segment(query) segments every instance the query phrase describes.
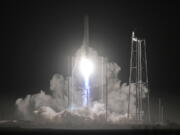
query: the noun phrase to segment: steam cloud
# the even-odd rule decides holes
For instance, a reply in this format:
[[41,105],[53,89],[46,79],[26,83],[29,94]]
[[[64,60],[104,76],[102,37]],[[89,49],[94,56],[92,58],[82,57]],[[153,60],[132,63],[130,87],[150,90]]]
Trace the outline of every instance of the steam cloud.
[[[38,93],[33,95],[28,95],[24,98],[20,98],[16,100],[16,104],[18,112],[23,119],[28,120],[38,121],[50,123],[57,123],[61,124],[71,122],[84,124],[82,123],[105,123],[105,104],[98,97],[93,99],[92,98],[92,103],[91,107],[87,108],[88,107],[82,107],[76,108],[72,110],[69,107],[67,110],[68,102],[68,97],[67,99],[68,91],[68,80],[62,75],[58,74],[54,74],[50,82],[50,88],[51,94],[49,95],[42,90]],[[116,63],[112,62],[108,62],[109,67],[108,68],[108,73],[103,75],[104,83],[107,76],[108,80],[108,121],[111,123],[119,123],[127,119],[129,85],[123,83],[118,79],[118,75],[121,69]],[[78,66],[77,68],[79,58],[84,54],[84,50],[83,45],[76,53],[75,62],[73,70],[74,76],[76,77],[75,84],[78,84],[82,78],[79,77]],[[135,85],[131,84],[132,85],[131,96],[131,101],[130,105],[131,109],[131,113],[135,113]],[[88,48],[88,53],[94,62],[98,56],[97,52],[91,48]],[[91,83],[92,90],[96,92],[96,89],[98,89],[98,80],[94,78]],[[73,85],[74,96],[77,100],[80,99],[78,91],[78,86]],[[144,99],[147,92],[147,88],[143,85],[143,97]],[[94,93],[94,98],[97,94],[99,93]],[[105,83],[102,84],[105,85]]]

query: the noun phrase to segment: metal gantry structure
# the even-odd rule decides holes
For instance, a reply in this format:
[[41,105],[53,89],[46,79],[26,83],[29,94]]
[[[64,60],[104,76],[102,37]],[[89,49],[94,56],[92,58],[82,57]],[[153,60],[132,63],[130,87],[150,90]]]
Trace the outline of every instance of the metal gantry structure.
[[[129,84],[128,106],[128,119],[131,120],[131,119],[139,121],[145,121],[145,120],[150,122],[150,108],[149,97],[148,78],[147,62],[146,49],[146,43],[145,39],[140,39],[136,37],[134,32],[132,32],[131,43],[131,50],[130,65]],[[132,103],[131,98],[133,93],[135,93],[135,104],[136,102],[135,112],[132,111]],[[142,98],[145,93],[144,88],[148,88],[148,92],[146,94],[146,100]],[[145,105],[146,103],[146,107]]]

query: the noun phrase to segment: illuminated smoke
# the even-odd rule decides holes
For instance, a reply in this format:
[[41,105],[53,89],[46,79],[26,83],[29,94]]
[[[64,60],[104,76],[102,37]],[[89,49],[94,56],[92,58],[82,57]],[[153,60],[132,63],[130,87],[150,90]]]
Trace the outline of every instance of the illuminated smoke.
[[[105,123],[105,105],[99,97],[100,97],[97,89],[99,89],[99,83],[95,76],[99,73],[94,68],[94,72],[92,76],[85,80],[85,89],[88,89],[90,94],[89,96],[94,98],[88,100],[91,100],[91,104],[89,108],[85,106],[76,107],[72,109],[67,108],[68,102],[68,97],[67,99],[68,91],[68,79],[59,74],[55,74],[50,81],[50,87],[51,95],[46,94],[42,89],[39,93],[32,95],[28,95],[24,98],[20,98],[16,100],[17,109],[21,117],[26,120],[32,120],[36,121],[36,120],[44,122],[44,121],[52,123],[57,123],[61,124],[70,122],[75,124],[79,123],[83,124],[84,123]],[[108,121],[111,123],[120,123],[126,120],[127,116],[128,104],[129,84],[123,83],[119,80],[118,75],[121,69],[115,62],[108,62],[108,68],[107,77],[105,73],[102,78],[104,83],[102,84],[104,87],[106,76],[108,79]],[[74,66],[72,70],[75,78],[73,88],[74,99],[77,103],[81,101],[82,95],[79,90],[79,86],[82,86],[82,76],[80,76],[80,72],[78,67],[80,59],[84,54],[84,48],[82,47],[75,53]],[[131,84],[132,85],[131,98],[130,107],[131,105],[131,113],[135,113],[135,85]],[[98,55],[96,51],[91,48],[88,48],[88,57],[96,64]],[[143,98],[145,98],[148,89],[143,86]],[[84,104],[88,104],[86,100]]]

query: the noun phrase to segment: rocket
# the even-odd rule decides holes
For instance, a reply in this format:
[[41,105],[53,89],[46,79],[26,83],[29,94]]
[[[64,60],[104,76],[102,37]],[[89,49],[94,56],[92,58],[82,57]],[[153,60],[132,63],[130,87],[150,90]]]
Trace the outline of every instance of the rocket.
[[85,51],[85,55],[88,55],[88,51],[89,41],[89,17],[86,15],[84,18],[84,29],[83,42],[83,46]]

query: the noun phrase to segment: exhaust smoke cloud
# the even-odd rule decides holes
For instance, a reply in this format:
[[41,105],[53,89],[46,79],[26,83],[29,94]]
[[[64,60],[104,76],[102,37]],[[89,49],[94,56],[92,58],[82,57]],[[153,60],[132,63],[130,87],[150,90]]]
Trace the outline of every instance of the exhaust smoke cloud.
[[[39,93],[32,95],[28,95],[23,98],[16,99],[16,103],[17,110],[21,118],[27,120],[42,122],[62,124],[67,123],[75,123],[75,124],[79,123],[83,124],[88,123],[100,123],[102,124],[106,122],[105,117],[105,103],[99,97],[97,92],[99,88],[104,86],[98,86],[98,81],[96,78],[96,74],[98,74],[98,70],[94,69],[95,70],[92,77],[89,82],[93,92],[89,95],[93,97],[93,98],[89,107],[86,106],[76,107],[73,108],[73,105],[68,108],[68,82],[67,78],[62,75],[58,74],[54,74],[50,82],[50,90],[51,94],[46,94],[42,89]],[[122,83],[120,79],[119,80],[118,75],[122,69],[114,62],[107,62],[109,66],[108,67],[108,73],[103,75],[103,85],[105,85],[106,76],[108,79],[108,113],[107,111],[108,117],[107,121],[114,124],[116,123],[120,123],[127,120],[128,101],[129,89],[129,85],[126,83]],[[78,49],[75,55],[74,66],[72,70],[76,78],[72,87],[73,91],[74,97],[77,101],[81,99],[78,88],[80,83],[82,79],[78,70],[78,66],[80,59],[85,53],[83,45],[80,49]],[[131,113],[135,113],[136,109],[135,85],[132,84],[130,108],[131,106]],[[97,52],[91,48],[88,47],[88,55],[94,63],[98,63],[96,59],[98,56]],[[143,98],[145,98],[147,92],[147,88],[143,85]],[[99,67],[101,67],[103,63],[99,63]]]

